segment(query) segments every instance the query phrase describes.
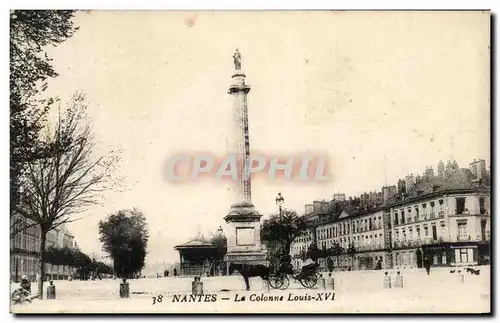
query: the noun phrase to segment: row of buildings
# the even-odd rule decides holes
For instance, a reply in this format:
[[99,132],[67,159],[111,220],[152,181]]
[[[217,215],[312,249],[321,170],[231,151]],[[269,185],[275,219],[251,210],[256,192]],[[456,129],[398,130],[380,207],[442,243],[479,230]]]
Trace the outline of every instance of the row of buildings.
[[[36,226],[32,226],[18,233],[11,237],[10,246],[10,261],[11,267],[10,269],[11,281],[19,281],[21,276],[26,275],[33,281],[37,279],[39,275],[39,261],[41,237],[40,227]],[[47,234],[46,248],[53,247],[64,248],[62,247],[74,248],[78,248],[73,235],[67,227],[63,224],[57,228],[50,231]],[[45,272],[48,277],[53,280],[60,279],[66,279],[74,273],[75,269],[67,266],[61,266],[49,264],[45,264]],[[13,232],[17,232],[20,225],[25,228],[25,225],[13,219],[17,227],[13,227]]]
[[[409,267],[422,267],[424,258],[428,257],[434,266],[457,266],[489,263],[491,212],[489,174],[486,170],[484,160],[474,160],[468,168],[459,168],[457,163],[449,161],[445,167],[443,162],[438,163],[438,172],[436,176],[431,167],[427,168],[422,176],[407,175],[405,179],[400,179],[397,186],[384,186],[381,192],[364,193],[359,197],[346,199],[345,194],[336,193],[331,201],[316,201],[305,206],[305,217],[308,223],[308,230],[294,241],[291,247],[291,253],[294,267],[300,268],[305,252],[311,244],[316,244],[319,249],[328,250],[339,244],[343,252],[332,257],[335,266],[346,269],[375,269],[378,263],[380,268]],[[354,246],[355,251],[354,255],[346,253],[350,246]],[[327,259],[321,258],[319,263],[324,267]]]

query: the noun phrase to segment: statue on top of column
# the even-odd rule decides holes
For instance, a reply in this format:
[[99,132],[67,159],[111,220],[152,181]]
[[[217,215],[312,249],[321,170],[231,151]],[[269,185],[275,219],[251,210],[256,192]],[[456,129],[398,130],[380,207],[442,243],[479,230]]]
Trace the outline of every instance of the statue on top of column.
[[238,71],[241,70],[241,54],[237,48],[236,51],[233,56],[234,60],[235,69]]

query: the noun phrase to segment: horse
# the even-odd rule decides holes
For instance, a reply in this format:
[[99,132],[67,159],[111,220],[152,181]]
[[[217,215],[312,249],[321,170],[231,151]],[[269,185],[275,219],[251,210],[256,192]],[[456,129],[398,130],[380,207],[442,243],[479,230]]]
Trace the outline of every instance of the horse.
[[262,265],[237,264],[231,263],[229,267],[229,272],[230,276],[236,269],[243,276],[245,283],[246,287],[246,291],[250,291],[249,277],[255,277],[259,276],[264,280],[269,280],[270,272],[270,268],[266,266]]

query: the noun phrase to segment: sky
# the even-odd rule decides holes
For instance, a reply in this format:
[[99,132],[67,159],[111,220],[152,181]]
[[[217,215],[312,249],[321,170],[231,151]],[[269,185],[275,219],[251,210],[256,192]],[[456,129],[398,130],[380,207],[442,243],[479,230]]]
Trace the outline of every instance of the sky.
[[48,95],[58,95],[64,103],[76,91],[85,91],[90,102],[89,112],[98,144],[96,154],[106,155],[110,150],[120,149],[122,159],[115,177],[125,177],[122,189],[103,193],[104,204],[89,208],[83,219],[68,225],[83,251],[100,253],[97,223],[118,210],[137,207],[145,214],[150,229],[147,264],[178,261],[179,256],[173,247],[194,237],[198,231],[207,234],[222,225],[232,202],[230,183],[211,179],[175,184],[165,180],[164,171],[166,159],[179,152],[208,152],[223,157],[234,132],[234,117],[231,97],[227,93],[234,70],[232,55],[237,47],[242,54],[242,68],[252,89],[248,95],[250,149],[269,155],[291,155],[309,152],[328,156],[328,169],[333,178],[325,183],[302,183],[258,179],[252,182],[252,202],[265,217],[276,211],[275,197],[280,191],[285,199],[284,207],[303,212],[305,204],[317,199],[328,199],[337,192],[355,195],[391,184],[410,173],[422,173],[430,164],[436,171],[438,160],[454,159],[464,168],[475,158],[483,158],[489,167],[490,143],[490,106],[489,15],[481,12],[277,12],[246,12],[88,11],[76,13],[75,22],[80,28],[73,37],[57,47],[48,49],[59,76],[49,83]]

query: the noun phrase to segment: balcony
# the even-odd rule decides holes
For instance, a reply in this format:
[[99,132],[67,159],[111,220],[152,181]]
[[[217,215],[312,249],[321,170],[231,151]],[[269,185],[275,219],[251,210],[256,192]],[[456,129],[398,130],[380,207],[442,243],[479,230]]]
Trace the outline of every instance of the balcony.
[[441,238],[435,239],[429,238],[425,238],[413,240],[409,240],[399,241],[393,243],[393,248],[416,248],[420,247],[424,245],[429,245],[443,243],[444,239],[440,237]]
[[459,242],[465,242],[463,241],[470,242],[490,242],[490,235],[491,234],[487,233],[483,236],[479,235],[474,236],[470,235],[457,235],[457,237],[456,241]]
[[380,250],[384,248],[383,245],[384,244],[378,243],[374,244],[372,244],[359,246],[355,246],[356,251],[359,252],[376,250]]

